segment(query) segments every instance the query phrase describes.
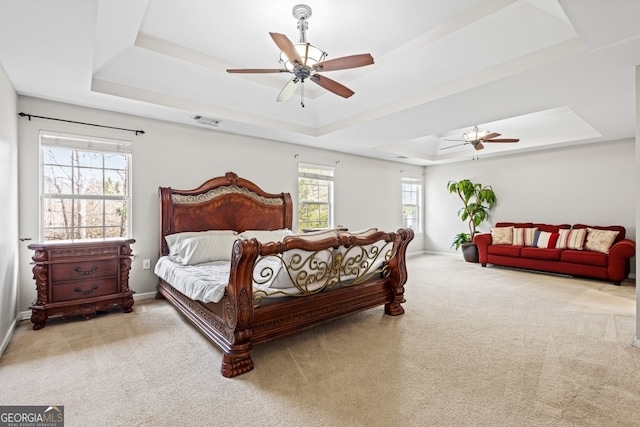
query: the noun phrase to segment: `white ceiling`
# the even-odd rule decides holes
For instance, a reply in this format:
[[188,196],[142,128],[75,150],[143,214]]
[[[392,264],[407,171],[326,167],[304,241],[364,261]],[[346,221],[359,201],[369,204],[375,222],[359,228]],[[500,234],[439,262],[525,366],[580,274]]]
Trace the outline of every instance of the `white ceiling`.
[[[299,91],[285,104],[275,100],[290,74],[228,74],[226,68],[279,68],[279,50],[268,34],[279,31],[298,43],[299,35],[292,9],[298,0],[253,0],[233,1],[189,0],[0,0],[0,60],[19,94],[199,126],[192,118],[196,114],[221,120],[214,132],[230,132],[419,165],[433,164],[586,143],[599,143],[635,136],[635,66],[640,65],[640,0],[401,0],[378,2],[363,0],[307,0],[312,10],[306,39],[329,53],[328,59],[370,52],[376,63],[366,67],[323,73],[356,92],[346,100],[308,81],[304,86],[304,109]],[[467,145],[446,149],[474,126],[500,133],[505,138],[521,138],[517,144],[487,144],[480,152]]]

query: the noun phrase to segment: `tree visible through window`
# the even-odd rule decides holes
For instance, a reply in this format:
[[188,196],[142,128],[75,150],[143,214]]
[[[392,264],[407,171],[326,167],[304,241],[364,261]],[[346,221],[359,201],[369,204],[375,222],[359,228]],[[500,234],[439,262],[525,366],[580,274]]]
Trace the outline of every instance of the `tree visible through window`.
[[402,178],[402,203],[403,226],[413,229],[416,232],[421,232],[421,222],[420,218],[422,185],[420,180],[411,178]]
[[298,202],[299,200],[298,223],[299,231],[308,231],[331,228],[333,223],[333,168],[304,164],[300,164],[298,168],[299,175],[298,182]]
[[42,238],[46,241],[129,237],[130,197],[130,162],[131,150],[129,141],[107,140],[80,136],[44,133],[40,134],[41,156]]

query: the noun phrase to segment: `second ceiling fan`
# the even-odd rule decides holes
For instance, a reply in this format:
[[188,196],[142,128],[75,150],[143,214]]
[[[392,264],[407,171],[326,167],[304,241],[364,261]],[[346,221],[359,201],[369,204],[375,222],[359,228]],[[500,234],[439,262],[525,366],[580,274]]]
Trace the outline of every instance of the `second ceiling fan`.
[[[278,102],[288,101],[299,85],[303,89],[304,81],[309,80],[329,91],[347,99],[354,94],[352,90],[341,84],[320,74],[320,72],[348,69],[374,64],[373,58],[369,53],[347,56],[329,60],[325,60],[327,53],[307,42],[306,37],[307,21],[312,12],[310,7],[301,3],[293,7],[293,15],[298,21],[298,28],[300,32],[300,42],[296,44],[292,43],[286,35],[278,33],[269,33],[273,40],[281,51],[280,62],[284,63],[284,68],[274,69],[226,69],[230,73],[290,73],[294,75],[281,91],[277,98]],[[304,108],[304,101],[300,103]]]
[[473,146],[475,150],[480,150],[484,148],[483,142],[486,143],[514,143],[519,142],[519,139],[513,138],[498,138],[501,134],[493,132],[479,130],[477,126],[474,126],[473,131],[462,134],[464,139],[458,140],[444,139],[447,141],[464,141],[463,143],[441,148],[442,150],[469,144]]

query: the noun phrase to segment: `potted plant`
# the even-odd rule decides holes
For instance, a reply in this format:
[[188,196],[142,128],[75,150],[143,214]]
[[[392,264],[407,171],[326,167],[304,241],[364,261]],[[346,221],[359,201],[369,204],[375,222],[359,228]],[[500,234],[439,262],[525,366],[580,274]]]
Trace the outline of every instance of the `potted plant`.
[[490,210],[495,206],[497,199],[492,187],[473,182],[468,179],[464,179],[459,181],[451,181],[447,184],[448,192],[458,194],[464,206],[458,211],[459,218],[468,223],[469,231],[456,234],[451,246],[457,250],[461,248],[465,260],[471,262],[478,262],[478,254],[476,245],[473,242],[473,238],[477,232],[477,227],[488,218]]

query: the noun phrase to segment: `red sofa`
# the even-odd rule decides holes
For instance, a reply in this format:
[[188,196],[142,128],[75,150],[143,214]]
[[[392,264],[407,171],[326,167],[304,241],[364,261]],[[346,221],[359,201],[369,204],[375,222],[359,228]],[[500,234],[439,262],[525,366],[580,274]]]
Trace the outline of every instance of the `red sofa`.
[[[475,235],[473,241],[478,249],[479,261],[484,268],[488,264],[563,274],[580,277],[611,281],[616,285],[620,285],[621,281],[628,277],[630,270],[630,260],[635,254],[635,242],[626,238],[626,229],[621,226],[588,226],[584,224],[576,224],[572,226],[568,224],[553,225],[549,224],[500,222],[492,229],[492,233],[483,233]],[[590,228],[596,230],[609,230],[618,232],[613,243],[608,250],[587,250],[588,245],[584,242],[584,249],[579,249],[575,245],[564,248],[555,240],[562,232],[565,236],[572,234],[569,230],[576,230],[575,235],[582,234],[587,236],[588,230],[578,231]],[[530,229],[535,229],[541,232],[547,232],[546,236],[554,236],[553,242],[547,244],[551,247],[535,247],[531,241],[527,242],[517,241],[515,245],[499,238],[499,232],[505,235],[506,227]]]

